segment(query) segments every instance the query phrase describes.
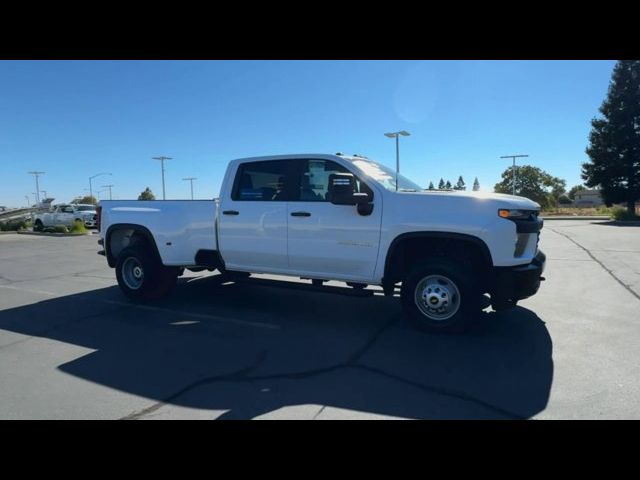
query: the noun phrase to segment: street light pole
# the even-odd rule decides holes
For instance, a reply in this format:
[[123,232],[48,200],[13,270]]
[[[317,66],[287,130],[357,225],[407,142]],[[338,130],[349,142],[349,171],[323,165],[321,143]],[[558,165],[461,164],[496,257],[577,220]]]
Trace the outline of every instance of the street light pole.
[[112,200],[112,192],[111,188],[115,185],[111,184],[109,185],[105,185],[101,186],[104,188],[105,187],[109,189],[109,200]]
[[191,200],[195,199],[194,198],[193,191],[193,180],[195,180],[198,178],[196,177],[186,177],[188,178],[183,178],[184,181],[190,181],[191,195]]
[[512,158],[513,160],[512,173],[512,194],[515,195],[515,193],[516,187],[515,189],[516,181],[516,165],[515,163],[517,158],[529,157],[529,155],[509,155],[507,156],[502,156],[499,158]]
[[34,175],[36,184],[36,204],[40,204],[39,191],[40,193],[39,186],[39,176],[44,174],[47,172],[34,171],[32,171],[27,173]]
[[30,203],[31,203],[28,195],[25,195],[25,198],[27,202],[27,205],[26,205],[28,209],[30,207]]
[[167,160],[172,159],[172,157],[162,156],[158,156],[160,157],[152,157],[152,159],[160,160],[161,164],[162,176],[162,180],[163,200],[167,199],[166,198],[165,195],[165,180],[164,175],[165,171],[164,166],[164,161]]
[[104,192],[106,192],[107,189],[105,189],[97,191],[97,200],[101,199],[100,198],[100,194]]
[[386,133],[384,135],[390,138],[395,138],[396,144],[396,169],[395,188],[398,192],[398,177],[400,168],[399,159],[399,135],[406,136],[410,136],[409,132],[402,130],[402,131]]
[[101,172],[103,173],[99,173],[90,177],[89,178],[89,184],[90,188],[89,189],[90,193],[90,197],[93,197],[92,186],[92,179],[102,175],[112,175],[111,173],[105,172]]

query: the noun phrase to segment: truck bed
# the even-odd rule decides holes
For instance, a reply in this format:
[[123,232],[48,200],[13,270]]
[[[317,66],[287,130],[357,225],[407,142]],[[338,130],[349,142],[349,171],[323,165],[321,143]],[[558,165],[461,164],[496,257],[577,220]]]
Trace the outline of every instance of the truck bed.
[[102,207],[101,220],[101,236],[108,236],[110,226],[126,224],[137,225],[145,227],[154,239],[164,265],[187,266],[195,264],[195,256],[198,250],[217,250],[215,231],[215,220],[217,205],[217,200],[157,200],[149,201],[127,200],[100,201]]

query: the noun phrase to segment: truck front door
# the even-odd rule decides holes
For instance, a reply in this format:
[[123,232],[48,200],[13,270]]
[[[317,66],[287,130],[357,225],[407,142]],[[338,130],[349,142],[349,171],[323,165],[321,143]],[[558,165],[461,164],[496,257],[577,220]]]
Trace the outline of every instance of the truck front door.
[[356,183],[360,192],[366,192],[373,195],[374,208],[370,215],[363,216],[358,213],[356,206],[346,205],[334,205],[328,201],[328,190],[329,176],[333,173],[352,173],[345,167],[333,161],[324,159],[310,159],[297,161],[298,169],[297,180],[293,199],[288,203],[288,246],[289,268],[301,275],[319,278],[360,280],[365,283],[373,278],[378,252],[380,236],[382,205],[381,195],[375,196],[373,190],[359,179]]
[[227,269],[257,272],[285,272],[287,268],[287,204],[288,194],[291,190],[292,172],[292,161],[282,159],[240,163],[233,178],[226,179],[231,184],[221,196],[219,208],[218,227],[218,247],[224,260]]

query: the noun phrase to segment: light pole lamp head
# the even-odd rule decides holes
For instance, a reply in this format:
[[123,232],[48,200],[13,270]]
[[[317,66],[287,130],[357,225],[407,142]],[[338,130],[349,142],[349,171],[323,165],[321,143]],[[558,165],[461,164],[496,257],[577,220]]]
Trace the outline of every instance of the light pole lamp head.
[[410,133],[404,130],[396,132],[394,132],[384,133],[384,135],[390,138],[396,138],[399,136],[410,136]]
[[103,172],[96,174],[90,177],[89,178],[90,184],[91,186],[91,181],[95,178],[103,175],[107,175],[111,176],[112,174],[113,173],[106,172]]

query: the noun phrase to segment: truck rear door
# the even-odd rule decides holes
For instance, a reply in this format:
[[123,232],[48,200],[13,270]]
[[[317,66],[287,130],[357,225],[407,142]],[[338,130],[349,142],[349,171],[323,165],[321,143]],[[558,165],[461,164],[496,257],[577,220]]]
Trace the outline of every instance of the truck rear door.
[[55,216],[55,225],[72,225],[74,220],[74,211],[72,206],[68,205],[64,206],[60,206],[57,210]]
[[287,250],[287,201],[294,177],[292,163],[289,159],[250,162],[238,164],[235,174],[227,179],[228,186],[222,193],[220,201],[218,223],[218,247],[224,259],[227,269],[260,272],[283,272],[288,269]]
[[63,211],[63,206],[57,206],[53,212],[44,214],[45,220],[45,225],[58,225],[62,223],[63,214],[62,209]]

